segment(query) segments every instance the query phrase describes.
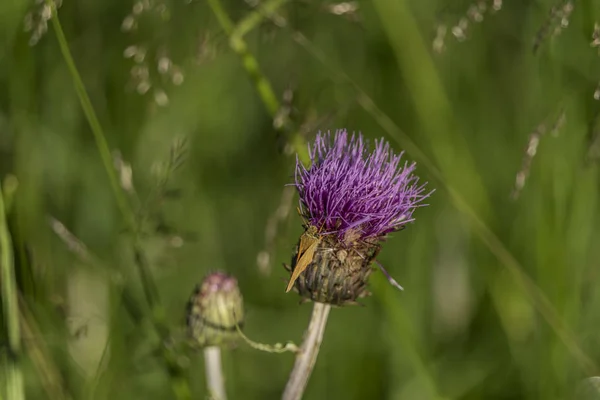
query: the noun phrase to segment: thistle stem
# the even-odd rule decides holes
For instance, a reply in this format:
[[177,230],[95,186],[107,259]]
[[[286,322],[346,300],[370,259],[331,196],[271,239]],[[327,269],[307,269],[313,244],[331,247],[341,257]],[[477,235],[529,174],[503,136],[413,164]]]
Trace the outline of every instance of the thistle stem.
[[315,302],[307,331],[305,333],[305,337],[297,357],[281,400],[297,400],[301,399],[313,369],[319,352],[331,306],[327,304]]
[[207,387],[211,397],[209,398],[216,400],[227,400],[221,361],[221,349],[217,346],[209,346],[204,348],[205,370]]

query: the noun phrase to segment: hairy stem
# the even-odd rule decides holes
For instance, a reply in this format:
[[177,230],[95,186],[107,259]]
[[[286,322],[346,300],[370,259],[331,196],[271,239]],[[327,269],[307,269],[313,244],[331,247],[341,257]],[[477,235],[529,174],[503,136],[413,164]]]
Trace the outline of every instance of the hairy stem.
[[306,331],[304,340],[296,359],[294,366],[287,383],[281,400],[297,400],[301,399],[313,369],[319,352],[331,306],[327,304],[315,302],[307,331]]
[[211,397],[211,399],[218,400],[227,400],[221,361],[221,349],[217,346],[209,346],[204,349],[205,369],[207,387]]
[[4,323],[8,339],[8,351],[4,361],[5,383],[5,389],[6,397],[11,400],[25,400],[23,375],[21,370],[19,361],[21,350],[21,338],[18,303],[18,298],[14,267],[14,262],[12,250],[12,242],[8,228],[7,223],[4,204],[4,195],[0,186],[0,266],[1,298],[3,307]]

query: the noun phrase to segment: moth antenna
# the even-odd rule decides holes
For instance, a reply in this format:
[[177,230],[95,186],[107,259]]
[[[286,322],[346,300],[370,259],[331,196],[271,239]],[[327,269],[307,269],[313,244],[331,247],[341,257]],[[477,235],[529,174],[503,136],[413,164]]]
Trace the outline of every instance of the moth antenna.
[[383,265],[376,260],[375,261],[375,262],[378,266],[382,272],[386,277],[391,285],[402,291],[405,289],[385,270],[386,269],[382,266]]

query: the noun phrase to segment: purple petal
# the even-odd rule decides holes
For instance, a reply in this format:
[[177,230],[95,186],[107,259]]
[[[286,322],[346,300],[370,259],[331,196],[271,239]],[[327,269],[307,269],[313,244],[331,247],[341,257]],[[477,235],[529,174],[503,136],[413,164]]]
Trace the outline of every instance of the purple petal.
[[312,146],[308,149],[312,164],[307,170],[297,158],[295,176],[295,184],[300,196],[300,208],[309,222],[324,232],[337,233],[341,240],[348,231],[359,232],[361,238],[379,237],[396,230],[413,221],[412,214],[415,208],[423,206],[421,202],[431,194],[425,192],[425,184],[420,185],[417,178],[413,173],[417,164],[400,164],[402,153],[395,155],[388,142],[383,139],[376,140],[374,151],[370,153],[368,144],[361,134],[349,136],[346,130],[337,130],[333,138],[330,133],[318,134]]

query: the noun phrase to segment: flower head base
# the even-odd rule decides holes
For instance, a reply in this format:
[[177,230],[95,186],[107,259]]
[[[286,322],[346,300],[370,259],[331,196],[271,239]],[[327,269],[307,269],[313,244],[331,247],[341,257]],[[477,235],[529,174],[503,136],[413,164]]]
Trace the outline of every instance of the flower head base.
[[419,185],[417,176],[413,175],[415,163],[400,165],[402,154],[396,155],[385,140],[375,141],[375,150],[371,152],[361,134],[349,136],[345,130],[339,130],[332,139],[331,134],[318,134],[313,146],[308,148],[312,164],[308,169],[297,160],[295,183],[300,199],[300,213],[307,223],[292,262],[292,277],[289,288],[293,283],[302,296],[315,301],[340,305],[355,302],[357,298],[367,294],[366,283],[371,270],[370,266],[380,249],[379,243],[388,233],[402,229],[408,223],[413,221],[412,213],[430,193],[425,193],[425,185]]
[[242,296],[235,278],[223,272],[215,272],[206,276],[201,284],[197,285],[188,303],[187,312],[187,319],[188,333],[195,345],[202,347],[223,345],[232,343],[239,337],[237,327],[243,324],[244,313]]

